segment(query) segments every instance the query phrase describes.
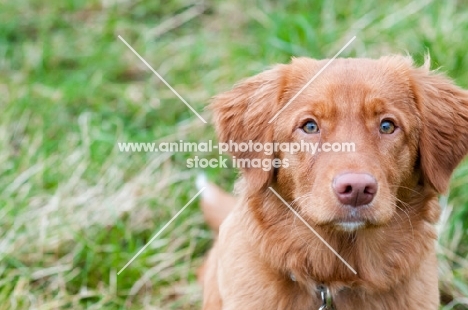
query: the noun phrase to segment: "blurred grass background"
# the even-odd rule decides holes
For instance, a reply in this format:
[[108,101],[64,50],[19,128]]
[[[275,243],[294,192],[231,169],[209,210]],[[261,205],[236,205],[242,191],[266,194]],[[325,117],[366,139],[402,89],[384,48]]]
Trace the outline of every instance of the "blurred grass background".
[[[197,154],[119,153],[116,142],[206,141],[215,137],[211,126],[203,124],[116,36],[121,35],[198,111],[208,120],[210,115],[203,111],[212,95],[228,89],[238,80],[261,71],[271,64],[290,61],[290,56],[331,57],[355,34],[358,38],[341,56],[346,57],[376,57],[392,53],[410,53],[420,65],[425,53],[430,53],[434,67],[440,67],[462,87],[468,88],[468,63],[467,52],[468,14],[466,1],[382,1],[378,3],[343,1],[276,1],[106,0],[78,1],[0,0],[0,309],[198,309],[202,294],[195,280],[195,271],[212,240],[195,202],[117,278],[117,273],[133,256],[196,192],[194,180],[199,171],[186,169],[184,160]],[[468,166],[465,162],[455,173],[449,197],[442,197],[444,211],[439,228],[440,283],[445,309],[468,309],[468,220]],[[209,169],[206,173],[214,181],[230,190],[236,171]]]

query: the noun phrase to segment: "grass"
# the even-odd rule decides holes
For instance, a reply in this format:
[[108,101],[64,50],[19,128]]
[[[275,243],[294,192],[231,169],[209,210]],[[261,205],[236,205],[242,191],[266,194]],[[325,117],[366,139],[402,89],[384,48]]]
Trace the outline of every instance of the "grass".
[[[0,19],[0,292],[0,309],[195,309],[200,306],[201,292],[195,281],[195,271],[211,241],[211,235],[204,225],[196,201],[120,275],[116,274],[132,257],[196,192],[194,180],[199,171],[186,169],[185,160],[197,154],[119,153],[116,142],[195,141],[214,139],[213,127],[204,124],[161,82],[140,61],[116,36],[121,35],[207,120],[210,115],[203,110],[212,95],[228,89],[237,80],[257,73],[273,63],[287,62],[291,56],[332,57],[353,34],[358,38],[341,56],[377,57],[391,53],[411,53],[419,64],[428,51],[436,67],[440,67],[460,85],[468,89],[468,62],[465,39],[468,28],[468,17],[461,1],[383,1],[378,4],[329,1],[203,1],[177,0],[169,1],[56,1],[18,0],[1,2]],[[468,166],[466,162],[455,172],[449,198],[443,199],[444,215],[441,221],[439,249],[441,284],[446,309],[468,309],[468,221]],[[233,170],[209,169],[206,173],[224,187],[230,188],[236,175]]]

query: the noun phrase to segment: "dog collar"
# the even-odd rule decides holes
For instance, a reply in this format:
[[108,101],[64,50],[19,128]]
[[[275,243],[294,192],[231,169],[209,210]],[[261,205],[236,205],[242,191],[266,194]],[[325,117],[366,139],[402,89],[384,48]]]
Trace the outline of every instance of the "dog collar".
[[318,310],[335,310],[333,303],[332,296],[328,287],[323,284],[319,284],[318,286],[317,284],[317,290],[320,296],[320,297],[322,304]]
[[[335,310],[334,306],[333,305],[332,294],[331,294],[329,289],[326,285],[322,284],[320,284],[316,286],[316,290],[321,300],[321,305],[318,310]],[[296,277],[291,272],[290,277],[292,281],[296,282]]]

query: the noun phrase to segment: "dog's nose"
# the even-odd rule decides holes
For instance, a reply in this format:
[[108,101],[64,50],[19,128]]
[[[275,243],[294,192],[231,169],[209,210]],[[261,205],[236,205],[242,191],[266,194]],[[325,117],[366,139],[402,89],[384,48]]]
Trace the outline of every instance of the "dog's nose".
[[368,174],[362,173],[346,173],[338,176],[334,178],[333,183],[333,188],[340,202],[346,205],[357,207],[368,204],[372,201],[377,191],[378,185],[374,177]]

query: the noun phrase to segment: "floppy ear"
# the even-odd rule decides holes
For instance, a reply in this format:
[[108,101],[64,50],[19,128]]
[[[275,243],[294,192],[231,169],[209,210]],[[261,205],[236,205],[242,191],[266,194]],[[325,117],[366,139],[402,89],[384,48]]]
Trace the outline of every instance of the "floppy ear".
[[[273,142],[273,129],[274,123],[268,123],[278,110],[283,91],[285,65],[277,65],[274,68],[247,79],[239,83],[231,90],[216,96],[213,100],[210,107],[213,111],[213,118],[220,143],[249,143],[250,139],[253,143],[269,143]],[[241,167],[244,176],[250,188],[257,189],[265,188],[270,182],[273,175],[273,167],[268,172],[261,168]],[[238,159],[249,161],[255,159],[262,161],[265,159],[274,159],[274,155],[267,155],[262,152],[253,152],[236,150],[230,147],[230,153]]]
[[447,190],[452,172],[468,152],[468,92],[458,87],[449,79],[441,74],[429,71],[429,59],[424,66],[413,70],[412,84],[418,109],[421,114],[422,126],[419,145],[420,151],[420,158],[424,182],[430,185],[440,194]]

